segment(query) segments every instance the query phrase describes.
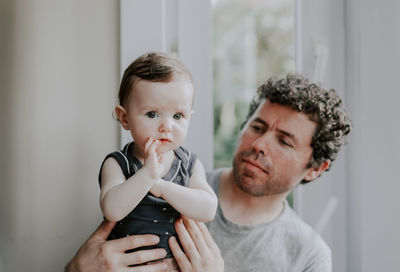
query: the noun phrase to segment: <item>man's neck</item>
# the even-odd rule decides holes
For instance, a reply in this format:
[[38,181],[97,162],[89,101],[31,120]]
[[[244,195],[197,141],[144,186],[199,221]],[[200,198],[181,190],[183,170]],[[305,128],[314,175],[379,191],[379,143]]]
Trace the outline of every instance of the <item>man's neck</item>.
[[233,172],[231,168],[222,172],[219,186],[219,198],[221,207],[225,217],[232,222],[241,225],[252,225],[269,222],[273,220],[279,216],[283,210],[284,206],[284,201],[286,194],[273,195],[269,196],[253,196],[241,190],[234,181]]

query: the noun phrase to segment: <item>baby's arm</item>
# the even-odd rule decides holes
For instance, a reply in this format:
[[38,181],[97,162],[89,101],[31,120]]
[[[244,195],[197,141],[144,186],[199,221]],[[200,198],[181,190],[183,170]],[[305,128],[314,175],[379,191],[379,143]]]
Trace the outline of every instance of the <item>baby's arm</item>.
[[101,174],[101,178],[102,182],[101,186],[100,205],[104,216],[110,221],[119,221],[131,212],[143,198],[157,180],[157,178],[152,178],[149,171],[146,167],[142,167],[140,170],[127,180],[126,180],[120,167],[116,160],[111,157],[104,162]]
[[179,212],[183,215],[197,221],[211,221],[215,215],[218,201],[214,192],[207,182],[204,168],[200,160],[196,160],[189,182],[189,186],[185,187],[171,182],[159,181],[155,186],[160,194],[160,196],[164,199]]

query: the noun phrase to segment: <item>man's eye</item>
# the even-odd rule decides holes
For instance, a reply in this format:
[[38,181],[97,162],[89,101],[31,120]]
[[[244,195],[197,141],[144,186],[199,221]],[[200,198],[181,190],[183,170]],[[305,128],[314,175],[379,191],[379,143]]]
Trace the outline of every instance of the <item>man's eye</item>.
[[173,116],[173,117],[175,120],[179,120],[183,118],[183,114],[181,113],[175,113]]
[[257,132],[261,132],[262,130],[263,129],[259,126],[257,125],[253,125],[251,126],[254,131]]
[[283,138],[280,138],[279,141],[281,144],[286,145],[284,146],[292,147],[292,145]]
[[149,111],[151,112],[147,112],[146,115],[147,117],[152,119],[158,117],[158,113],[154,111]]

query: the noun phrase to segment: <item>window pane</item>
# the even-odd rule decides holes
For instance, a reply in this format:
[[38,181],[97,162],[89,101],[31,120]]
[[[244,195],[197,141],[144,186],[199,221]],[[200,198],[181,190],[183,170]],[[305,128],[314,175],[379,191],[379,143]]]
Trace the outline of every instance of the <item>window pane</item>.
[[271,76],[283,77],[286,73],[295,71],[294,54],[294,0],[213,0],[213,58],[214,80],[214,164],[215,168],[230,166],[241,122],[243,121],[248,110],[248,105],[250,100],[256,92],[258,86]]

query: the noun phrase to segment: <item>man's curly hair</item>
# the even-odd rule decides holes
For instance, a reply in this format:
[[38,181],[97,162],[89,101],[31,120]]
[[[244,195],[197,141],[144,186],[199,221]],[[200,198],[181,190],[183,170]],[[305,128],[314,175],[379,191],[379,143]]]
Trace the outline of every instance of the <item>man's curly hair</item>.
[[[334,89],[327,90],[323,89],[319,84],[309,83],[309,80],[298,74],[288,74],[286,78],[278,79],[273,77],[268,80],[258,88],[256,96],[252,100],[246,119],[241,128],[246,124],[263,100],[266,99],[273,103],[277,103],[291,108],[299,112],[307,114],[317,125],[316,130],[313,136],[311,146],[313,150],[312,157],[306,168],[312,167],[316,168],[329,159],[332,163],[336,158],[341,146],[346,143],[346,135],[351,131],[351,122],[342,104],[342,100]],[[304,179],[302,183],[308,183]]]

